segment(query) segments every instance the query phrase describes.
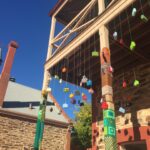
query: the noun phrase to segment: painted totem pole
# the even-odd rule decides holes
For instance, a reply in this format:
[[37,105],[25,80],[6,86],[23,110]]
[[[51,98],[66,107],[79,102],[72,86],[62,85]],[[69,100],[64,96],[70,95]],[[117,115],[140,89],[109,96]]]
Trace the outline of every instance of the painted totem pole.
[[50,80],[50,75],[46,70],[44,73],[44,79],[43,86],[42,90],[43,89],[41,94],[42,98],[41,102],[40,100],[40,105],[38,113],[36,128],[36,131],[34,141],[34,150],[39,150],[41,149],[43,136],[44,130],[44,125],[45,117],[46,109],[47,101],[48,93],[51,91],[49,87],[48,89],[48,87]]
[[104,132],[104,136],[105,150],[117,150],[116,132],[115,117],[114,105],[113,100],[112,80],[112,78],[113,68],[111,67],[110,56],[110,52],[109,48],[105,47],[103,48],[102,49],[100,54],[101,66],[101,72],[102,90],[102,104],[101,106],[103,110],[103,118]]
[[45,113],[46,109],[47,97],[47,92],[43,90],[42,93],[42,95],[43,101],[41,101],[38,113],[38,115],[36,127],[36,133],[34,143],[34,150],[39,150],[41,146],[43,137],[44,127]]

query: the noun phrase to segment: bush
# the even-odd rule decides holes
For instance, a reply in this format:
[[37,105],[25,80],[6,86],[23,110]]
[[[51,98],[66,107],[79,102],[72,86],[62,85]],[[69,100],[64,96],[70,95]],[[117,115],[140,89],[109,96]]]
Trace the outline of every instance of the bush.
[[[86,103],[86,104],[83,105],[85,106],[82,106],[79,112],[76,112],[76,120],[74,124],[74,129],[72,131],[72,148],[74,144],[79,146],[78,150],[84,150],[90,147],[91,147],[92,141],[91,143],[92,135],[92,116],[91,105]],[[70,149],[73,150],[73,149],[74,148]]]

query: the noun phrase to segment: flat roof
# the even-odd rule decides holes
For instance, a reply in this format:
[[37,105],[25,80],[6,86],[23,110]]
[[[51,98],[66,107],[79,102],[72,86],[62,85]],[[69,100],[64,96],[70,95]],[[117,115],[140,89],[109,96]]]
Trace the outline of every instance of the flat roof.
[[[4,103],[2,109],[15,112],[16,113],[21,113],[26,115],[30,115],[36,117],[37,117],[39,108],[40,101],[42,100],[41,93],[41,91],[36,89],[35,89],[25,86],[24,85],[9,81],[8,86],[4,100]],[[57,101],[54,102],[54,98],[49,96],[48,97],[46,111],[46,119],[54,120],[58,121],[65,122],[67,123],[69,118],[66,117],[67,115],[64,116],[64,112],[60,114],[60,110],[63,111],[63,109],[59,107],[58,106]],[[29,107],[30,103],[31,104],[33,108],[31,110]],[[50,110],[52,107],[53,111],[51,112]]]

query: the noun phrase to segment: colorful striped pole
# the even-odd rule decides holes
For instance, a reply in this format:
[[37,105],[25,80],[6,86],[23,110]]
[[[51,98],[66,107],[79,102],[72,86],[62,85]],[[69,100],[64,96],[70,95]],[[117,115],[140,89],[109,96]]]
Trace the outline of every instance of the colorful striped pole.
[[106,26],[104,25],[99,29],[100,41],[100,45],[101,49],[100,53],[101,71],[101,81],[102,95],[103,103],[102,101],[103,116],[104,134],[104,138],[105,150],[117,150],[117,145],[116,130],[115,115],[115,111],[113,99],[113,90],[112,85],[113,69],[111,66],[111,62],[109,46],[109,32]]
[[47,97],[48,94],[47,91],[43,90],[42,92],[42,96],[43,100],[41,102],[38,114],[38,117],[36,127],[36,132],[34,142],[34,150],[40,150],[42,143],[44,128],[45,113],[46,109]]

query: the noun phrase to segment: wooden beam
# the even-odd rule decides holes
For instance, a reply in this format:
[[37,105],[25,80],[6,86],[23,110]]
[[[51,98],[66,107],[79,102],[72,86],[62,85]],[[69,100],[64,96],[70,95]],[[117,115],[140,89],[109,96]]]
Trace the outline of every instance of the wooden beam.
[[67,33],[60,37],[52,40],[52,44],[55,43],[64,38],[70,34],[70,33],[71,32]]
[[92,8],[95,4],[97,0],[94,0],[89,7],[88,9],[87,7],[87,9],[83,14],[75,25],[74,28],[78,27],[80,24],[85,18],[85,17],[87,14]]
[[84,8],[84,9],[81,10],[78,15],[74,17],[66,27],[55,37],[55,39],[59,38],[66,30],[66,29],[70,28],[71,25],[75,22],[78,17],[80,17],[81,14],[90,6],[93,1],[93,0],[87,4]]
[[103,11],[104,13],[105,7],[105,2],[102,0],[98,0],[98,10],[99,16]]
[[58,45],[54,44],[53,43],[53,47],[58,48]]
[[[52,40],[52,42],[53,46],[55,42],[57,42],[62,39],[69,35],[71,33],[78,32],[78,30],[80,30],[85,27],[89,25],[91,23],[96,19],[96,17],[87,22],[77,28],[70,30],[70,32],[64,35],[59,38],[55,39]],[[58,45],[57,48],[59,47]],[[53,54],[54,54],[54,53],[53,52]]]
[[106,24],[110,21],[125,9],[135,1],[136,0],[118,0],[115,2],[99,16],[91,25],[80,34],[72,41],[67,45],[58,53],[56,54],[50,59],[45,63],[45,67],[47,70],[53,66],[57,63],[63,58],[65,57],[70,53],[82,43],[92,35],[99,30],[99,29],[102,25]]
[[66,4],[68,1],[69,0],[65,0],[61,5],[56,11],[53,15],[55,17],[59,12]]
[[[92,8],[92,7],[96,2],[96,0],[92,0],[94,1],[91,1],[91,3],[87,9],[86,9],[84,13],[83,11],[83,13],[75,25],[72,29],[72,30],[76,28],[76,26],[77,28],[79,24],[80,26],[80,24],[83,20],[87,14]],[[56,50],[55,53],[58,51],[59,51],[59,48],[60,50],[63,45],[71,35],[72,34],[70,31],[69,33],[63,40],[59,46]]]
[[54,37],[55,32],[56,20],[56,19],[53,15],[51,22],[51,27],[49,40],[48,49],[47,56],[46,60],[50,59],[50,58],[52,54],[52,52],[53,46],[51,42]]
[[80,30],[91,23],[96,19],[96,17],[92,19],[82,25],[77,28],[70,30],[70,32],[78,32],[76,31]]

